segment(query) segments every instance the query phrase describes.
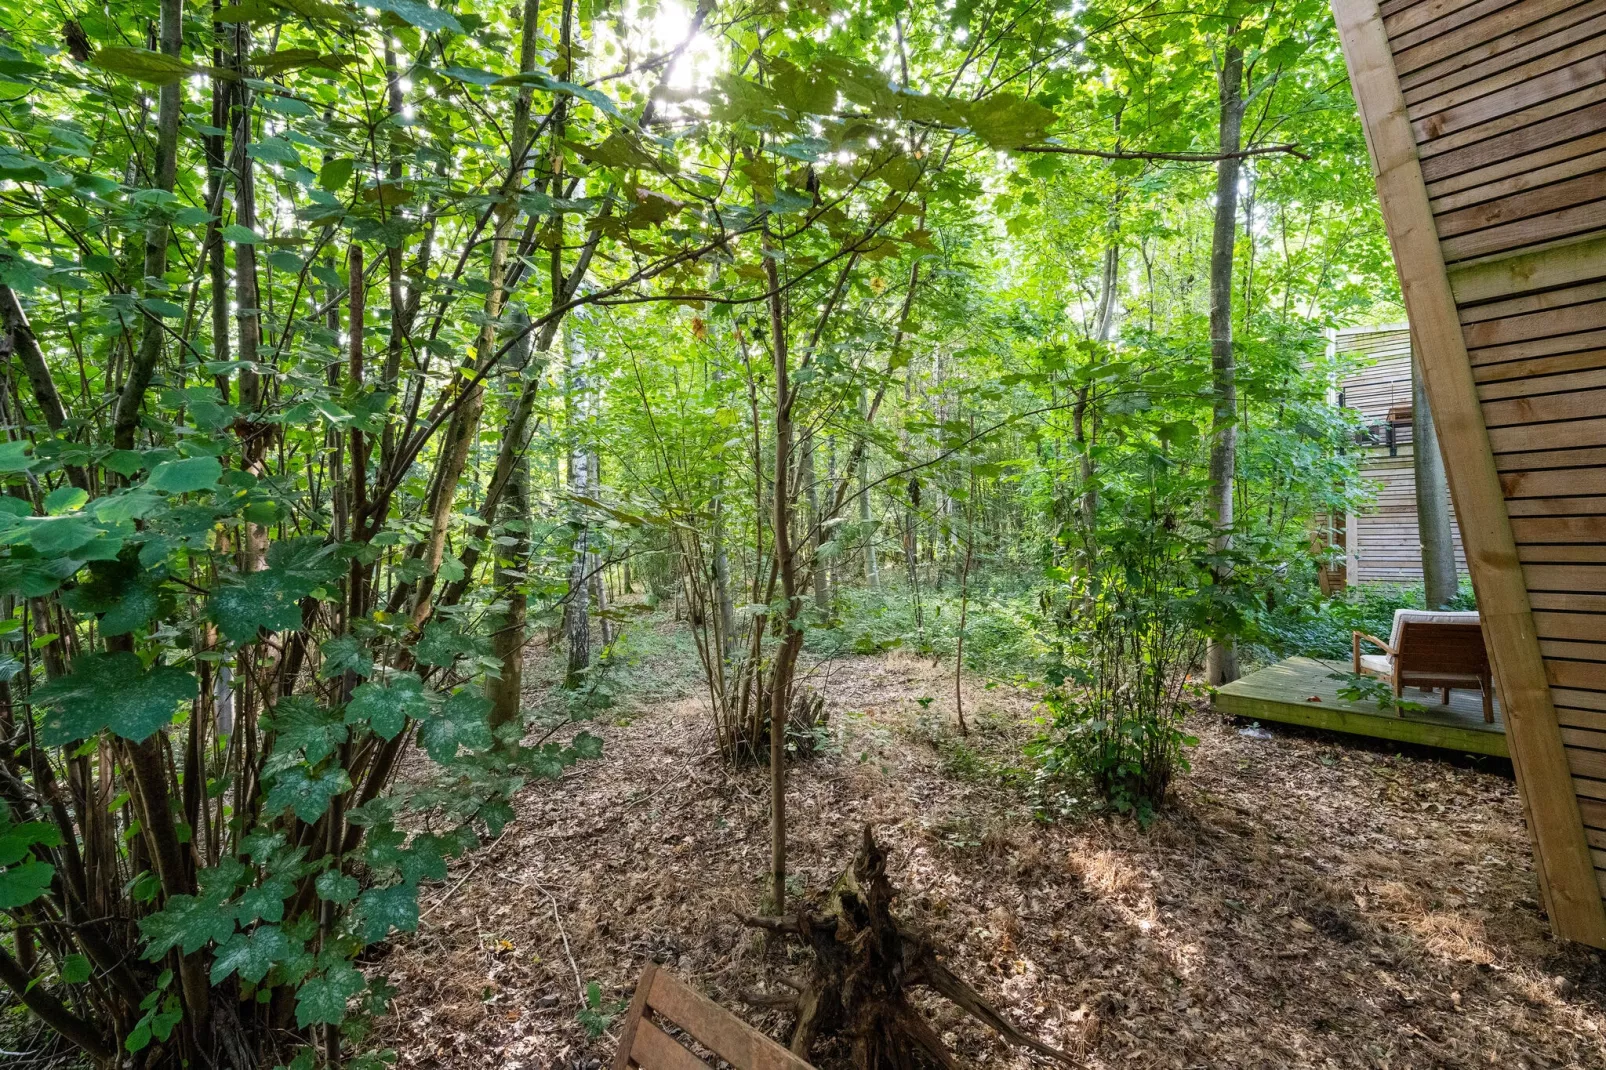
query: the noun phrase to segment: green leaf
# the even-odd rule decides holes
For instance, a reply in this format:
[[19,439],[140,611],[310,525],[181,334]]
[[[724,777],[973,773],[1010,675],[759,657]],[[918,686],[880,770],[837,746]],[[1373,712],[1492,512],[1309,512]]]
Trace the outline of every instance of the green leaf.
[[585,731],[581,731],[573,739],[570,744],[579,758],[588,759],[595,759],[600,757],[602,753],[602,742],[601,738]]
[[32,443],[23,439],[0,442],[0,474],[10,474],[28,470],[35,462],[26,455],[32,450]]
[[342,962],[330,967],[323,973],[308,977],[297,990],[296,1019],[298,1026],[304,1028],[316,1024],[339,1024],[345,1018],[347,1001],[364,991],[366,983],[361,973],[349,964]]
[[392,928],[405,932],[415,932],[419,923],[419,911],[416,887],[404,882],[381,889],[368,889],[358,898],[357,911],[361,925],[360,932],[365,942],[372,943],[384,939]]
[[433,760],[444,763],[455,757],[460,746],[472,750],[488,748],[493,742],[488,720],[491,703],[481,695],[464,689],[453,693],[446,701],[438,713],[424,722],[420,730],[420,741]]
[[295,586],[276,570],[270,569],[246,574],[242,579],[215,588],[207,604],[206,614],[232,643],[242,644],[254,641],[261,630],[287,631],[300,629],[302,619]]
[[285,900],[295,893],[295,883],[287,877],[276,876],[265,879],[261,884],[244,889],[235,910],[235,916],[242,925],[248,925],[259,920],[274,923],[283,921]]
[[336,766],[316,775],[305,767],[297,765],[276,774],[264,806],[264,813],[275,814],[291,808],[301,820],[312,824],[325,813],[334,797],[351,789],[352,785],[346,770]]
[[335,869],[330,869],[320,874],[315,883],[317,893],[320,898],[339,904],[347,903],[356,898],[360,889],[358,881],[354,878],[346,875]]
[[24,518],[17,531],[36,551],[45,556],[58,556],[68,554],[102,535],[102,530],[81,517],[72,516],[47,518],[35,517]]
[[367,723],[375,734],[388,741],[401,732],[409,718],[416,719],[424,717],[429,712],[429,704],[419,677],[411,673],[399,673],[386,680],[368,682],[356,688],[346,708],[346,720],[348,724]]
[[92,974],[92,967],[88,958],[84,954],[73,953],[66,956],[63,961],[60,973],[61,978],[64,983],[75,984],[86,982]]
[[300,751],[308,763],[315,764],[332,754],[337,746],[348,738],[348,729],[339,712],[322,707],[310,696],[290,696],[280,700],[265,720],[263,728],[276,734],[274,750],[276,758],[287,751]]
[[477,638],[462,632],[452,623],[445,621],[432,621],[426,625],[413,650],[415,658],[420,664],[445,667],[452,665],[458,656],[469,656],[486,652],[484,643]]
[[231,224],[222,228],[220,232],[222,238],[228,242],[238,244],[255,245],[262,239],[251,229],[238,224]]
[[340,191],[350,180],[354,170],[355,161],[347,156],[329,160],[324,163],[320,171],[319,180],[320,187],[329,192],[334,193]]
[[218,949],[210,974],[212,984],[216,986],[236,971],[242,979],[253,984],[260,982],[275,964],[288,958],[294,949],[288,936],[277,925],[259,926],[249,933],[237,933]]
[[146,482],[148,489],[174,494],[197,492],[215,487],[222,475],[222,464],[214,457],[202,456],[178,460],[167,461],[157,465]]
[[48,494],[43,503],[46,514],[54,516],[74,511],[82,507],[88,500],[87,492],[79,488],[71,486],[63,486]]
[[271,163],[276,163],[289,167],[301,167],[301,158],[292,144],[284,139],[276,137],[267,137],[251,144],[248,149],[248,155],[253,159]]
[[421,0],[364,0],[365,6],[393,13],[404,21],[426,32],[447,31],[457,34],[463,34],[463,27],[452,14],[429,5]]
[[161,86],[174,84],[198,69],[179,58],[145,49],[116,46],[100,48],[91,55],[89,62],[100,69],[148,84]]
[[1019,147],[1041,139],[1058,118],[1055,112],[1022,97],[1010,94],[995,94],[970,104],[968,111],[969,125],[975,134],[994,148],[1005,149]]
[[40,737],[46,746],[58,746],[89,737],[104,728],[123,738],[141,742],[171,721],[180,703],[194,698],[198,689],[194,675],[174,667],[159,665],[145,671],[136,653],[124,651],[111,654],[85,654],[74,660],[72,673],[46,683],[33,692],[33,704],[47,708]]
[[35,860],[30,860],[18,865],[14,865],[0,872],[0,909],[8,909],[25,905],[42,896],[48,889],[55,872],[51,864]]
[[56,826],[42,822],[27,822],[22,824],[4,827],[0,834],[0,865],[9,865],[20,861],[27,857],[31,848],[36,845],[59,846],[62,841]]
[[373,657],[357,638],[348,635],[334,638],[323,643],[320,647],[323,660],[318,673],[319,679],[331,679],[348,671],[365,678],[372,674],[374,666]]
[[218,909],[215,905],[189,895],[175,895],[168,899],[163,909],[140,920],[139,927],[147,942],[144,958],[149,961],[158,961],[176,946],[185,954],[191,954],[213,942],[223,943],[236,931],[233,912]]

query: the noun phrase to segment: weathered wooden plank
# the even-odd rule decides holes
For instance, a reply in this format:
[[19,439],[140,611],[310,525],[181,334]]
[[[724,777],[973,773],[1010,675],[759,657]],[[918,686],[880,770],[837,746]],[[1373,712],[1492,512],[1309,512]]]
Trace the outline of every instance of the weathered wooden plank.
[[1535,608],[1567,612],[1600,613],[1606,612],[1606,596],[1585,592],[1560,593],[1556,592],[1543,591],[1532,594],[1531,600]]
[[1446,176],[1429,184],[1430,203],[1437,212],[1439,204],[1449,198],[1457,198],[1460,203],[1473,203],[1510,191],[1542,184],[1590,169],[1577,161],[1590,159],[1606,147],[1606,131],[1566,141],[1538,146],[1517,157],[1497,160]]
[[1491,429],[1520,424],[1531,425],[1552,421],[1575,420],[1606,415],[1606,390],[1598,388],[1542,394],[1505,400],[1484,402],[1483,407],[1486,423]]
[[[1464,26],[1420,44],[1413,45],[1391,42],[1394,65],[1400,78],[1445,61],[1470,63],[1486,56],[1487,50],[1521,43],[1511,39],[1526,26],[1534,25],[1556,14],[1579,6],[1576,0],[1530,0],[1523,4],[1512,4],[1475,24]],[[1594,12],[1585,10],[1584,17]]]
[[1589,734],[1594,737],[1606,737],[1606,711],[1599,710],[1575,709],[1558,705],[1558,716],[1563,724],[1571,731]]
[[1456,0],[1441,4],[1430,0],[1429,4],[1409,9],[1389,20],[1394,24],[1385,26],[1389,42],[1396,53],[1442,38],[1461,28],[1481,34],[1475,40],[1487,39],[1493,35],[1490,29],[1482,24],[1487,17],[1511,6],[1514,0],[1477,0],[1469,4],[1461,4]]
[[1515,361],[1477,365],[1474,370],[1475,379],[1479,384],[1481,398],[1485,389],[1493,390],[1504,384],[1536,382],[1548,377],[1574,373],[1588,373],[1606,366],[1606,349],[1585,349],[1577,351]]
[[1547,659],[1545,663],[1552,686],[1574,689],[1601,690],[1606,688],[1606,663],[1552,659]]
[[1606,514],[1606,497],[1573,496],[1554,498],[1525,498],[1508,500],[1508,512],[1511,517],[1544,517]]
[[1602,418],[1523,426],[1510,426],[1489,430],[1488,435],[1493,448],[1501,452],[1524,450],[1545,450],[1595,446],[1606,441],[1606,418]]
[[1573,641],[1556,641],[1540,639],[1541,655],[1547,658],[1559,658],[1577,660],[1606,661],[1606,643]]
[[1480,400],[1487,404],[1492,401],[1523,397],[1533,397],[1541,394],[1593,389],[1606,387],[1606,359],[1594,366],[1579,371],[1534,377],[1510,378],[1491,382],[1480,380],[1478,389]]
[[766,1070],[814,1070],[808,1064],[698,992],[681,982],[666,970],[659,969],[655,974],[649,998],[649,1006],[691,1034],[700,1043],[734,1066],[741,1067],[762,1067]]
[[1606,540],[1606,517],[1582,517],[1525,518],[1511,522],[1516,539],[1524,543],[1592,543]]
[[1606,468],[1586,468],[1581,470],[1570,469],[1506,472],[1501,475],[1501,482],[1508,499],[1524,497],[1554,497],[1572,493],[1578,495],[1606,495]]
[[[1555,335],[1501,345],[1468,349],[1475,368],[1498,366],[1500,370],[1494,374],[1503,376],[1510,375],[1510,366],[1517,361],[1536,361],[1584,352],[1596,352],[1606,341],[1606,331],[1592,330],[1570,335]],[[1564,362],[1550,365],[1550,370],[1568,370],[1595,365],[1587,363],[1569,365]],[[1540,371],[1541,365],[1534,364],[1535,371]]]
[[1529,192],[1539,190],[1559,182],[1606,168],[1606,150],[1586,153],[1545,167],[1528,169],[1516,175],[1459,190],[1431,200],[1430,205],[1436,217],[1441,220],[1449,213]]
[[[1351,82],[1361,113],[1387,227],[1441,443],[1502,704],[1508,743],[1536,849],[1536,865],[1552,922],[1559,936],[1606,947],[1606,916],[1574,793],[1567,789],[1569,770],[1513,538],[1515,524],[1507,514],[1445,264],[1433,225],[1421,159],[1406,116],[1397,65],[1375,0],[1333,0]],[[1501,11],[1478,21],[1457,45],[1462,49],[1541,16],[1545,0],[1536,0],[1501,29]],[[1423,64],[1444,57],[1423,46]],[[1464,150],[1445,152],[1440,159],[1459,158]],[[1467,169],[1459,159],[1444,174]],[[1434,42],[1447,41],[1463,32],[1458,28]]]
[[[1458,266],[1451,271],[1452,286],[1464,320],[1475,309],[1468,307],[1476,303],[1497,301],[1515,293],[1559,288],[1606,277],[1606,235],[1586,235],[1538,252],[1517,254],[1498,260]],[[1602,148],[1606,148],[1605,134]]]
[[1606,753],[1582,748],[1566,747],[1570,769],[1575,776],[1606,780]]
[[1423,175],[1431,182],[1504,161],[1514,161],[1518,170],[1538,167],[1573,157],[1587,150],[1572,144],[1575,138],[1601,131],[1606,113],[1606,103],[1598,103],[1574,112],[1569,112],[1481,140],[1473,140],[1463,147],[1453,148],[1448,146],[1438,155],[1422,162]]
[[1391,39],[1458,13],[1463,17],[1452,25],[1480,17],[1493,5],[1498,8],[1500,0],[1405,0],[1398,3],[1387,3],[1380,5],[1380,11],[1384,17],[1385,28]]
[[1596,132],[1596,128],[1580,118],[1582,110],[1606,100],[1606,82],[1593,82],[1563,95],[1544,100],[1471,126],[1419,143],[1419,151],[1426,166],[1434,158],[1477,146],[1498,147],[1497,143],[1515,132],[1534,129],[1542,124],[1555,123],[1554,131],[1562,138],[1570,138]]
[[1538,591],[1557,592],[1606,592],[1606,566],[1537,564],[1524,566],[1523,573],[1531,594]]
[[1410,118],[1416,120],[1499,90],[1594,54],[1595,50],[1606,47],[1600,39],[1606,32],[1606,13],[1585,20],[1562,33],[1552,34],[1509,48],[1489,58],[1464,66],[1449,76],[1415,86],[1404,92]]
[[1524,314],[1509,315],[1496,319],[1470,323],[1462,328],[1468,349],[1479,349],[1594,330],[1606,327],[1606,301],[1590,301],[1561,308],[1545,308]]
[[[1587,23],[1599,13],[1592,0],[1562,0],[1541,11],[1530,8],[1534,20],[1507,29],[1490,40],[1466,48],[1439,61],[1415,68],[1400,77],[1407,99],[1419,93],[1436,94],[1449,87],[1484,78],[1506,66],[1521,62],[1556,48],[1556,39],[1568,40],[1587,34]],[[1403,57],[1405,63],[1413,62],[1410,57]]]
[[[1525,563],[1583,563],[1606,564],[1606,545],[1585,544],[1537,545],[1518,544],[1519,559]],[[1606,625],[1601,629],[1606,632]]]
[[[1453,237],[1500,226],[1596,201],[1606,195],[1606,172],[1595,171],[1577,177],[1485,201],[1468,208],[1436,214],[1436,226],[1441,238]],[[1606,154],[1599,154],[1588,159],[1606,159]],[[1492,313],[1478,318],[1492,318]]]
[[[1550,241],[1596,231],[1606,226],[1606,199],[1592,199],[1567,207],[1470,233],[1444,239],[1441,246],[1447,261],[1459,261],[1520,249]],[[1600,185],[1600,176],[1586,176],[1589,181]]]
[[1462,103],[1428,114],[1413,123],[1413,132],[1419,143],[1427,142],[1593,87],[1606,78],[1606,57],[1600,54],[1600,42],[1588,42],[1583,47],[1583,55],[1570,64],[1519,79],[1495,80],[1468,88],[1483,91]]
[[1566,709],[1578,711],[1595,711],[1606,712],[1606,694],[1592,691],[1580,691],[1558,688],[1553,690],[1557,709]]
[[710,1070],[709,1065],[675,1041],[650,1021],[642,1020],[638,1024],[630,1061],[648,1070]]

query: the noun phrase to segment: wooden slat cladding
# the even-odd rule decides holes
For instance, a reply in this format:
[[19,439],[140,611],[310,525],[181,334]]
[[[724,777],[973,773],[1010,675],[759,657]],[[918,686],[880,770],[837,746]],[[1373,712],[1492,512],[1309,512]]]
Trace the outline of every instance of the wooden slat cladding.
[[[1480,61],[1466,61],[1447,72],[1444,76],[1424,82],[1405,92],[1409,117],[1416,120],[1445,110],[1592,54],[1600,48],[1599,37],[1606,33],[1606,13],[1598,13],[1578,24],[1561,27],[1557,31],[1535,39],[1514,42],[1509,38],[1493,43],[1490,55]],[[1588,12],[1587,6],[1576,11]]]
[[1601,55],[1606,42],[1597,37],[1565,51],[1533,62],[1528,77],[1521,76],[1525,67],[1465,88],[1448,100],[1428,102],[1419,112],[1422,117],[1413,122],[1413,132],[1422,143],[1491,122],[1514,113],[1583,91],[1599,82],[1606,58]]
[[1580,7],[1585,8],[1585,16],[1595,13],[1586,0],[1522,0],[1522,2],[1488,5],[1479,9],[1485,16],[1471,22],[1462,21],[1452,28],[1440,23],[1441,33],[1432,34],[1433,24],[1406,30],[1391,39],[1397,71],[1402,78],[1420,70],[1461,58],[1464,53],[1475,53],[1483,46],[1509,41],[1525,27],[1531,27],[1543,20]]
[[1606,0],[1333,0],[1404,293],[1436,414],[1508,727],[1508,737],[1553,924],[1561,935],[1606,947],[1606,643]]

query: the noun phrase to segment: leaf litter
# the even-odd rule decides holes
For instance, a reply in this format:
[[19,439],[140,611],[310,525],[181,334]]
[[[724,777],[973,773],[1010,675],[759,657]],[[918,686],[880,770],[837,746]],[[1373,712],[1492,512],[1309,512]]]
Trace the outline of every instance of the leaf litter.
[[[969,739],[952,734],[952,667],[896,652],[815,664],[809,681],[826,693],[831,745],[789,773],[789,851],[794,894],[824,889],[852,855],[863,823],[875,822],[899,896],[896,909],[952,951],[951,966],[1027,1031],[1080,1057],[1088,1068],[1287,1067],[1598,1067],[1606,1065],[1606,957],[1551,938],[1543,915],[1518,797],[1507,767],[1424,752],[1401,756],[1370,742],[1297,731],[1242,734],[1231,720],[1201,709],[1188,726],[1201,740],[1168,808],[1146,832],[1131,821],[1082,811],[1045,823],[1019,751],[1034,730],[1031,694],[966,678],[966,708],[978,714]],[[400,991],[375,1040],[400,1052],[399,1067],[594,1070],[613,1061],[621,1012],[646,961],[660,962],[783,1043],[792,1019],[740,1000],[802,970],[737,920],[762,906],[768,854],[765,770],[725,770],[715,756],[699,683],[681,656],[636,667],[646,684],[588,728],[604,737],[603,756],[522,791],[513,825],[423,895],[423,925],[374,964]],[[1038,1063],[936,999],[921,1008],[965,1064],[1014,1070]],[[551,687],[561,668],[548,656],[532,663],[531,694]],[[846,1053],[822,1044],[814,1059],[822,1067],[847,1066]]]

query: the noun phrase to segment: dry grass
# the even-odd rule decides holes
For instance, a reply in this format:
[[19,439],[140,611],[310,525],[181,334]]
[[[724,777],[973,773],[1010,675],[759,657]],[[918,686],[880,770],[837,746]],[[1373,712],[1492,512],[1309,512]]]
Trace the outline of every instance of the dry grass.
[[[905,917],[935,932],[962,973],[1025,1028],[1081,1056],[1088,1067],[1606,1067],[1606,966],[1598,953],[1551,941],[1541,914],[1517,797],[1508,777],[1429,758],[1405,758],[1328,737],[1289,735],[1254,741],[1207,713],[1190,725],[1202,741],[1173,806],[1150,830],[1093,817],[1049,826],[1035,822],[1022,789],[995,773],[1017,759],[1030,728],[1027,696],[970,685],[966,703],[978,726],[964,749],[940,736],[951,707],[951,676],[899,653],[846,660],[815,674],[829,695],[837,750],[791,775],[792,868],[805,888],[820,889],[850,856],[861,824],[877,822]],[[624,708],[630,722],[604,727],[605,757],[522,794],[517,821],[449,900],[439,901],[463,873],[425,895],[426,923],[378,965],[402,990],[384,1037],[407,1067],[594,1068],[612,1060],[611,1038],[589,1039],[577,1020],[577,979],[600,982],[609,1003],[625,998],[646,959],[661,961],[775,1036],[785,1036],[786,1016],[740,1005],[739,991],[769,987],[787,964],[735,920],[760,905],[767,850],[763,772],[730,773],[715,764],[696,687],[664,686],[649,707]],[[925,1008],[970,1065],[1015,1068],[1032,1062],[938,1002]]]

